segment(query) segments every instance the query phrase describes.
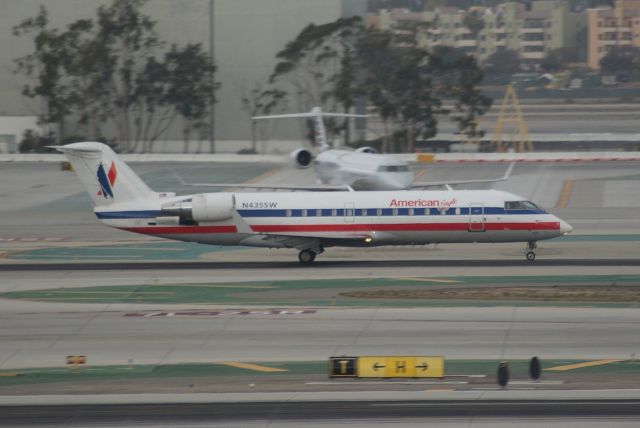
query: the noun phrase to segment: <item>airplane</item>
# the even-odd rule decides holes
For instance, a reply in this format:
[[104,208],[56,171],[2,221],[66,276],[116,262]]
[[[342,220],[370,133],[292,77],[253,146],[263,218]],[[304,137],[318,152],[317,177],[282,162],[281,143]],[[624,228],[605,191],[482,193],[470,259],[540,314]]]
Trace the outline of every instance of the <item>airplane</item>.
[[334,113],[323,112],[320,107],[313,107],[310,112],[261,116],[251,117],[255,120],[291,118],[312,118],[314,126],[315,139],[319,152],[315,159],[311,151],[305,148],[296,149],[290,155],[291,162],[296,168],[303,169],[312,166],[321,185],[317,186],[263,186],[227,183],[223,184],[199,183],[186,183],[194,186],[217,187],[286,189],[287,190],[346,190],[404,190],[408,189],[461,184],[486,183],[503,181],[508,178],[513,168],[513,163],[502,177],[493,179],[448,181],[414,182],[414,174],[408,162],[390,155],[380,154],[372,147],[361,147],[354,151],[338,149],[334,149],[328,144],[326,134],[323,117],[342,117],[365,118],[369,115]]
[[557,237],[573,231],[568,223],[517,195],[497,190],[462,190],[414,191],[404,190],[361,192],[354,191],[326,192],[221,192],[177,196],[172,192],[154,192],[106,145],[96,142],[82,142],[53,147],[65,155],[92,199],[96,216],[106,225],[127,231],[175,240],[205,244],[297,249],[299,262],[309,264],[328,247],[369,247],[391,245],[424,245],[432,243],[470,243],[527,242],[526,259],[534,262],[536,242]]

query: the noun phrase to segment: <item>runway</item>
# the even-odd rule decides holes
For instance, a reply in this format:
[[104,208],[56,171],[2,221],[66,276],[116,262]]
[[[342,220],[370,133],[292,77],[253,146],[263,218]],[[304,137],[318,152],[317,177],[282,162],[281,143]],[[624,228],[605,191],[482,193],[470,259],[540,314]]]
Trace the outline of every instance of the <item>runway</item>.
[[[261,362],[296,361],[326,361],[330,356],[353,355],[441,355],[451,359],[528,359],[535,355],[542,358],[599,359],[614,358],[627,359],[640,354],[637,333],[640,326],[640,312],[637,308],[577,307],[450,306],[434,307],[342,307],[276,306],[276,311],[264,310],[275,306],[249,307],[193,304],[167,304],[43,302],[18,301],[2,299],[0,309],[0,370],[36,367],[64,367],[66,355],[86,355],[91,366],[141,364],[213,363],[231,361]],[[156,313],[163,316],[143,316]]]
[[339,261],[335,260],[313,262],[313,266],[301,265],[298,261],[286,262],[258,261],[252,262],[140,262],[110,263],[106,262],[96,263],[88,262],[66,263],[40,263],[0,264],[0,271],[72,271],[151,270],[193,270],[197,269],[212,270],[236,270],[234,271],[271,269],[314,270],[340,268],[346,269],[365,268],[439,268],[456,267],[460,268],[477,267],[481,268],[492,267],[510,268],[527,267],[604,267],[640,266],[640,258],[623,258],[621,259],[557,259],[539,260],[532,262],[524,260],[389,260],[382,261],[352,260]]
[[370,426],[382,423],[400,426],[404,424],[443,422],[440,418],[447,418],[447,422],[466,422],[465,426],[483,426],[483,421],[475,418],[518,418],[526,427],[529,418],[539,421],[543,419],[568,423],[577,416],[588,424],[588,418],[598,418],[600,422],[636,423],[640,418],[640,400],[631,400],[519,401],[480,401],[469,402],[447,401],[428,402],[404,401],[378,401],[338,402],[333,401],[302,403],[289,402],[200,404],[120,405],[89,406],[85,405],[1,407],[0,423],[4,426],[29,426],[58,425],[67,427],[84,426],[131,426],[140,424],[158,426],[196,426],[203,424],[210,426],[233,426],[240,423],[264,426],[277,426],[284,424],[307,426],[360,423],[368,422]]

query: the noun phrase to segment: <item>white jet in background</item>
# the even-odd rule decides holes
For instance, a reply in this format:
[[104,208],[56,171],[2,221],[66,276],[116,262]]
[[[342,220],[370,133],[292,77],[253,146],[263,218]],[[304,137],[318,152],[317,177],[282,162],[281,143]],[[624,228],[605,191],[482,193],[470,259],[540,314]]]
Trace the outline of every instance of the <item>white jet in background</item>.
[[536,241],[558,237],[571,231],[570,225],[520,196],[498,190],[472,190],[412,191],[403,190],[360,192],[351,191],[331,192],[264,192],[252,193],[222,192],[177,196],[173,193],[158,193],[153,191],[106,145],[93,141],[54,147],[66,155],[95,204],[95,215],[106,225],[128,231],[176,240],[206,244],[298,249],[300,263],[310,263],[329,246],[366,247],[392,245],[423,245],[433,243],[471,243],[528,242],[526,258],[532,262],[535,258]]
[[[296,167],[302,169],[307,168],[313,165],[318,181],[325,186],[316,188],[320,190],[328,190],[332,186],[339,189],[349,188],[355,190],[396,190],[460,184],[485,183],[503,181],[507,179],[514,165],[510,165],[504,176],[496,179],[420,182],[414,182],[414,173],[408,162],[399,159],[391,155],[380,154],[372,147],[362,147],[353,151],[331,148],[327,141],[323,117],[340,117],[365,118],[369,115],[364,115],[323,112],[320,107],[314,107],[310,112],[304,113],[284,114],[252,117],[256,120],[267,119],[298,118],[309,118],[313,119],[315,138],[319,152],[315,158],[310,150],[301,147],[290,154],[292,164]],[[300,188],[295,186],[268,187],[274,189],[280,188],[294,190]],[[314,186],[304,186],[308,190],[316,190]]]
[[209,187],[253,189],[327,191],[332,190],[403,190],[439,186],[444,186],[448,188],[452,185],[463,184],[491,183],[508,180],[515,164],[511,163],[502,177],[493,179],[457,180],[422,182],[414,182],[414,173],[408,162],[398,159],[392,155],[380,154],[372,147],[362,147],[355,150],[332,149],[327,140],[323,117],[342,117],[365,118],[369,115],[363,115],[322,112],[321,107],[315,107],[308,113],[285,114],[253,117],[252,119],[313,118],[315,138],[319,152],[315,158],[311,151],[305,148],[296,149],[290,156],[292,164],[301,170],[313,166],[319,185],[268,185],[237,183],[187,183],[178,175],[177,179],[184,185],[199,187]]

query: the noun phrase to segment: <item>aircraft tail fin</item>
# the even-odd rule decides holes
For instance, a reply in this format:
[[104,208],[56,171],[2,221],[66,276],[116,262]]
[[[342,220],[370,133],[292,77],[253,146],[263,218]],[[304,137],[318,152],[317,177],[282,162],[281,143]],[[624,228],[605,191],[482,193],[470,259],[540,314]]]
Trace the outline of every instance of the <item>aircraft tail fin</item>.
[[65,154],[96,206],[104,206],[112,204],[145,199],[157,199],[157,194],[151,190],[129,166],[125,164],[109,146],[96,142],[80,142],[61,146],[52,146],[57,150]]
[[293,118],[312,118],[314,123],[315,140],[319,150],[324,151],[331,148],[327,141],[325,128],[323,120],[323,117],[342,117],[365,118],[369,115],[348,114],[340,113],[327,113],[322,111],[321,108],[316,106],[310,112],[304,113],[283,114],[263,116],[255,116],[251,118],[255,120],[264,119]]

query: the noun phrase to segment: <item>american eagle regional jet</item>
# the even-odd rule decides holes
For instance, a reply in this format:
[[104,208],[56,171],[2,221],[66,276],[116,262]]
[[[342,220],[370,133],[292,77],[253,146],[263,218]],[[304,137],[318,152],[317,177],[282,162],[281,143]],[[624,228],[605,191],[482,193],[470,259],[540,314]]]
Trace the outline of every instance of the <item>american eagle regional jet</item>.
[[554,238],[570,232],[573,228],[566,222],[519,196],[497,190],[463,190],[413,191],[404,190],[359,192],[354,191],[304,192],[222,192],[177,196],[173,193],[155,193],[106,145],[95,142],[83,142],[54,147],[67,157],[95,204],[95,215],[106,225],[127,231],[182,241],[219,245],[236,245],[273,248],[294,248],[299,250],[299,262],[310,263],[328,247],[368,247],[388,245],[422,245],[432,243],[470,243],[527,242],[526,259],[534,261],[536,241]]

